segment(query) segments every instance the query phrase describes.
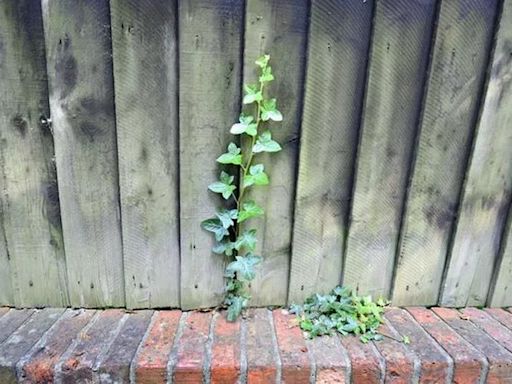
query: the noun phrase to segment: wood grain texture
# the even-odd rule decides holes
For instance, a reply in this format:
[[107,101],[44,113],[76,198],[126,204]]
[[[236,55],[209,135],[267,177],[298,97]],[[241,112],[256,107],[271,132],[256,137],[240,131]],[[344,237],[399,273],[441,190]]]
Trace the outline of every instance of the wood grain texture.
[[50,108],[53,124],[62,220],[69,283],[70,301],[72,305],[94,307],[125,306],[119,200],[116,138],[114,109],[109,4],[107,0],[87,1],[43,0],[43,12],[47,49],[47,62],[50,90]]
[[[20,1],[8,0],[0,3],[0,133],[3,181],[2,190],[3,221],[11,274],[14,302],[18,306],[39,306],[43,305],[64,306],[69,304],[67,289],[66,269],[60,216],[59,195],[53,158],[54,154],[53,139],[48,126],[41,123],[49,116],[44,37],[40,3],[27,0]],[[5,250],[0,257],[0,264],[5,262]],[[7,294],[0,292],[0,297]]]
[[152,1],[136,1],[115,0],[111,2],[113,53],[119,168],[126,304],[130,308],[179,307],[179,265],[178,140],[178,104],[176,13],[176,2],[164,0]]
[[370,37],[373,1],[348,2],[344,0],[321,1],[315,0],[311,4],[311,14],[308,44],[307,75],[305,81],[305,95],[302,120],[300,154],[295,207],[289,292],[288,302],[300,302],[314,292],[326,292],[341,282],[342,256],[348,223],[349,204],[352,191],[353,168],[356,152],[366,73],[366,64]]
[[508,221],[503,235],[499,261],[490,290],[487,304],[492,307],[499,307],[512,306],[512,297],[511,293],[512,287],[512,204],[508,214]]
[[[0,238],[0,305],[14,305],[14,301],[11,284],[11,272],[9,260],[4,235],[3,225],[0,219],[0,231],[1,229]],[[0,215],[4,216],[3,215],[3,211],[1,209],[1,203],[0,205]]]
[[431,43],[436,5],[436,1],[402,0],[377,2],[370,61],[369,76],[358,156],[351,219],[347,242],[345,268],[343,282],[362,294],[389,296],[404,199],[419,117]]
[[215,159],[226,150],[227,144],[233,140],[228,128],[237,120],[240,111],[241,67],[240,57],[242,40],[243,2],[238,0],[184,0],[179,2],[179,76],[180,82],[179,105],[180,137],[180,207],[181,281],[181,305],[183,309],[216,306],[222,301],[224,293],[224,257],[210,252],[215,240],[212,235],[200,228],[200,221],[214,216],[216,208],[226,203],[217,195],[209,191],[206,186],[218,179],[221,168]]
[[309,8],[307,0],[284,0],[277,2],[269,0],[248,0],[246,14],[244,64],[244,84],[257,82],[257,70],[254,61],[264,53],[271,54],[270,64],[277,79],[267,89],[267,96],[277,99],[278,108],[283,114],[284,118],[282,122],[268,124],[274,139],[280,143],[283,150],[276,154],[263,154],[255,157],[254,164],[263,163],[270,179],[270,186],[248,190],[248,198],[254,200],[264,208],[265,216],[246,223],[245,228],[256,228],[259,242],[255,253],[263,257],[263,263],[257,267],[256,279],[251,282],[252,290],[251,305],[283,305],[287,300],[296,174],[302,104]]
[[[487,87],[465,184],[447,271],[440,300],[441,305],[454,307],[485,305],[496,259],[498,255],[502,235],[506,221],[512,190],[512,84],[512,1],[508,0],[504,3],[502,16],[496,36],[496,44]],[[508,285],[512,280],[506,266],[501,272],[504,276],[498,277],[498,288],[494,293],[495,299],[490,299],[493,305],[505,304],[504,298],[510,295],[502,284]],[[508,305],[512,305],[512,301],[508,300]]]
[[455,217],[473,131],[478,110],[479,97],[485,76],[498,1],[455,0],[441,2],[439,19],[424,110],[420,130],[420,136],[404,214],[393,298],[394,305],[414,304],[419,305],[431,305],[437,302],[446,255]]

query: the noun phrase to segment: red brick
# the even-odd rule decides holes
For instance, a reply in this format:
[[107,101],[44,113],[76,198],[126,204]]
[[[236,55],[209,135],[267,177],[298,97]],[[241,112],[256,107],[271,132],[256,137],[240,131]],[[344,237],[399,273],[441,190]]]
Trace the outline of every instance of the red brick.
[[136,382],[142,384],[165,384],[167,381],[167,366],[169,357],[181,315],[181,311],[158,311],[144,342],[140,347],[135,360],[135,370]]
[[213,336],[212,354],[211,363],[211,382],[214,384],[223,384],[236,383],[240,375],[240,359],[241,355],[240,346],[240,322],[227,322],[225,313],[216,315]]
[[326,336],[322,337],[318,337],[306,342],[315,362],[316,372],[316,383],[329,384],[337,383],[342,384],[350,382],[350,362],[347,351],[345,350],[337,336]]
[[403,336],[409,337],[411,343],[406,346],[411,350],[419,357],[421,362],[420,379],[420,383],[427,383],[444,382],[452,375],[453,361],[445,351],[428,335],[426,331],[419,326],[408,312],[402,309],[393,308],[386,311],[385,317],[389,320],[392,326]]
[[495,340],[504,347],[510,351],[512,351],[512,334],[509,329],[508,329],[495,319],[483,311],[475,308],[467,308],[462,311],[463,315],[465,316],[480,328],[490,335]]
[[311,372],[311,365],[308,354],[307,347],[302,332],[295,322],[296,315],[290,315],[284,311],[279,309],[273,311],[274,326],[276,334],[282,369],[282,382],[293,384],[309,383]]
[[484,310],[506,327],[512,330],[512,313],[500,308],[486,308]]
[[465,318],[461,313],[456,310],[448,308],[433,308],[432,310],[460,335],[473,345],[478,350],[485,355],[488,361],[489,365],[486,383],[497,383],[510,382],[512,379],[512,354],[497,343],[487,334]]
[[154,312],[149,310],[141,310],[130,313],[122,325],[120,331],[111,344],[107,354],[98,365],[97,369],[100,376],[101,382],[112,383],[128,383],[130,379],[130,365],[142,340],[147,330]]
[[372,343],[363,344],[357,336],[341,336],[341,342],[346,349],[350,358],[351,364],[351,370],[352,382],[355,384],[369,384],[380,383],[382,378],[382,358],[376,348]]
[[67,310],[64,314],[49,332],[40,348],[33,352],[29,360],[22,366],[22,378],[21,382],[27,382],[33,384],[42,384],[53,383],[54,379],[54,369],[61,356],[66,350],[82,329],[91,319],[96,311],[89,310]]
[[463,384],[480,382],[481,376],[487,368],[487,362],[484,356],[431,311],[427,309],[418,307],[419,308],[406,308],[415,319],[448,353],[454,361],[454,365],[453,382]]
[[203,379],[203,368],[206,356],[206,349],[209,333],[210,322],[212,317],[210,313],[198,312],[191,312],[187,317],[183,333],[179,341],[175,366],[173,368],[174,383],[201,383]]
[[100,312],[88,329],[80,333],[76,344],[65,361],[62,362],[59,368],[60,376],[63,384],[71,384],[83,382],[86,383],[93,382],[94,369],[98,358],[100,354],[110,343],[116,335],[119,323],[125,314],[122,310],[114,309],[108,309]]
[[259,384],[276,383],[277,373],[277,364],[276,359],[279,357],[274,354],[273,333],[274,331],[270,320],[272,315],[267,309],[249,309],[247,317],[247,332],[246,349],[248,370],[247,377],[248,384]]
[[401,341],[400,335],[391,327],[386,319],[385,323],[380,326],[379,333],[385,337],[383,339],[374,343],[376,347],[385,360],[385,375],[384,382],[389,383],[404,384],[413,382],[415,377],[419,377],[419,370],[420,362],[416,355],[411,351],[407,349]]
[[12,310],[10,311],[0,318],[0,343],[6,339],[20,326],[34,313],[34,310],[21,309],[23,310]]

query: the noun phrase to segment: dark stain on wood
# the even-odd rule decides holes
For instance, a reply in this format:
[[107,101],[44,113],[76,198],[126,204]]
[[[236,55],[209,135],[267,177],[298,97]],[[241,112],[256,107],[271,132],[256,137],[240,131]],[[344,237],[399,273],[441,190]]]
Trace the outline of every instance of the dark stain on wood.
[[103,134],[104,133],[102,129],[99,126],[88,121],[82,121],[78,126],[81,134],[86,136],[91,143],[95,141],[94,140],[95,136],[98,136]]
[[75,87],[77,83],[78,71],[77,62],[72,53],[71,41],[70,37],[66,35],[64,38],[59,40],[57,57],[55,65],[56,77],[56,81],[59,85],[57,88],[61,90],[61,99],[69,95]]
[[57,228],[61,228],[60,204],[59,197],[59,193],[57,181],[56,179],[50,181],[43,184],[42,188],[44,199],[44,213],[48,220],[51,225]]
[[16,131],[21,134],[21,136],[25,137],[27,132],[27,122],[23,117],[21,114],[17,114],[12,118],[11,122]]

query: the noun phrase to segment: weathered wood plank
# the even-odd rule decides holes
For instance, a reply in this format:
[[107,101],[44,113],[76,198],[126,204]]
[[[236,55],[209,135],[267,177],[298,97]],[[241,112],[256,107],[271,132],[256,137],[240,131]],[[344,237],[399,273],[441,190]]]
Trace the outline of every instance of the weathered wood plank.
[[114,111],[109,2],[105,0],[87,1],[43,0],[43,12],[47,49],[47,62],[50,90],[50,108],[53,124],[63,230],[69,283],[70,301],[72,305],[93,307],[124,306],[124,286],[119,206],[116,136]]
[[298,156],[300,122],[302,110],[303,89],[309,9],[307,0],[283,0],[278,2],[269,0],[248,0],[246,11],[244,69],[244,84],[257,82],[257,71],[254,62],[260,55],[267,53],[271,55],[271,65],[277,79],[269,86],[268,95],[277,99],[279,109],[284,115],[283,122],[268,125],[274,137],[281,145],[283,150],[276,154],[264,154],[257,156],[255,162],[264,164],[270,179],[270,186],[248,191],[248,197],[258,202],[265,210],[265,217],[250,221],[246,226],[257,230],[259,243],[256,252],[263,257],[263,263],[258,266],[255,280],[251,282],[252,296],[251,305],[281,305],[286,303],[287,299],[296,175]]
[[[7,251],[5,237],[5,233],[3,227],[3,209],[0,198],[0,305],[14,305],[14,301],[11,284],[11,271],[9,259]],[[3,165],[2,158],[0,155],[0,167]],[[1,173],[0,177],[2,177]]]
[[[508,0],[504,4],[503,12],[496,37],[496,42],[489,80],[478,126],[472,155],[466,179],[464,192],[458,216],[451,254],[440,300],[441,304],[446,306],[485,305],[495,262],[499,250],[501,238],[505,224],[512,191],[512,157],[511,153],[512,143],[512,85],[512,1]],[[501,271],[503,275],[499,278],[498,288],[494,293],[495,299],[491,299],[492,305],[505,305],[507,296],[511,297],[502,284],[509,285],[512,279],[506,267]],[[510,298],[507,305],[512,305]]]
[[53,157],[54,153],[53,140],[50,130],[42,123],[49,115],[44,38],[40,3],[27,0],[20,1],[11,0],[0,2],[0,132],[3,180],[2,190],[4,231],[10,262],[10,271],[15,305],[32,306],[43,305],[64,306],[68,304],[66,271],[59,206],[59,198]]
[[226,150],[227,144],[233,140],[228,128],[238,119],[240,109],[241,69],[240,57],[242,38],[243,3],[238,0],[184,0],[179,2],[179,77],[180,81],[179,104],[180,138],[180,186],[181,306],[185,309],[213,306],[221,303],[224,292],[224,258],[211,252],[214,241],[211,235],[200,228],[201,221],[214,215],[215,209],[225,203],[218,196],[208,191],[207,185],[219,178],[220,168],[214,159]]
[[394,304],[432,305],[437,302],[446,255],[457,207],[473,130],[478,111],[479,95],[484,81],[498,1],[455,0],[441,2],[440,12],[425,103],[420,130],[420,136],[404,215],[393,298]]
[[401,218],[411,160],[416,134],[429,58],[436,6],[436,0],[377,1],[371,52],[368,84],[355,179],[354,196],[347,242],[345,267],[343,283],[364,294],[389,296],[390,292]]
[[113,53],[121,204],[126,302],[129,308],[168,307],[179,307],[179,226],[178,177],[178,128],[177,97],[178,93],[177,70],[176,2],[163,0],[153,1],[115,0],[111,2]]
[[512,288],[512,206],[511,204],[508,214],[508,221],[503,236],[499,261],[496,267],[496,272],[494,276],[490,291],[488,303],[487,304],[492,307],[499,307],[512,306],[512,296],[511,292]]
[[347,2],[343,0],[320,1],[316,0],[311,3],[310,29],[308,43],[307,75],[305,82],[305,94],[301,132],[301,141],[293,234],[289,295],[288,302],[300,302],[312,293],[328,291],[341,282],[342,254],[348,223],[349,203],[352,191],[353,169],[356,151],[366,73],[366,64],[370,37],[373,1]]

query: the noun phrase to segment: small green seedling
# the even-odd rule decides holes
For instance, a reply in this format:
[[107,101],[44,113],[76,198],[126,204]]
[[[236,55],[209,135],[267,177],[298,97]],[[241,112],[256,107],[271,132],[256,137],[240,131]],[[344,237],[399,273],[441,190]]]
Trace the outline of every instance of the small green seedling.
[[[265,88],[274,78],[269,62],[271,56],[265,55],[255,61],[260,71],[258,84],[245,85],[243,102],[247,109],[239,116],[239,121],[231,126],[230,133],[240,137],[241,147],[232,142],[228,146],[226,151],[217,158],[218,163],[238,168],[238,172],[221,171],[219,180],[208,186],[209,190],[222,196],[231,206],[218,209],[214,216],[202,222],[202,228],[213,233],[216,242],[213,248],[213,253],[225,255],[229,262],[225,271],[226,282],[224,303],[228,309],[227,317],[229,321],[235,321],[247,305],[250,298],[246,285],[256,277],[256,267],[263,258],[254,254],[257,242],[256,229],[244,229],[241,224],[252,218],[261,217],[265,211],[255,201],[246,199],[248,189],[269,184],[269,178],[262,163],[254,163],[257,155],[266,152],[277,152],[281,150],[280,144],[272,138],[271,123],[283,121],[283,117],[277,106],[276,99],[266,97]],[[235,184],[235,173],[240,175],[239,185]]]

